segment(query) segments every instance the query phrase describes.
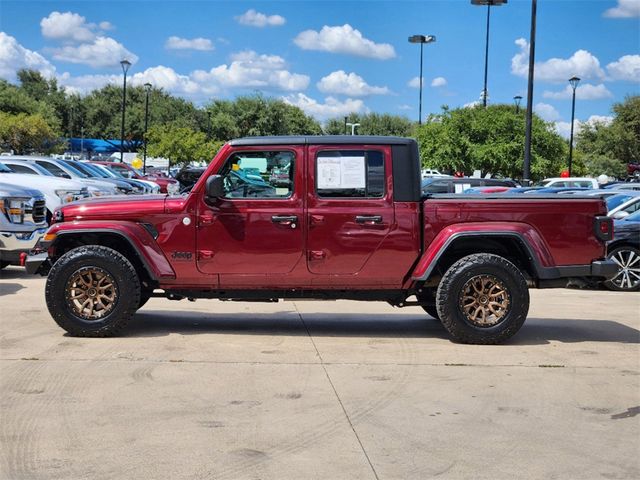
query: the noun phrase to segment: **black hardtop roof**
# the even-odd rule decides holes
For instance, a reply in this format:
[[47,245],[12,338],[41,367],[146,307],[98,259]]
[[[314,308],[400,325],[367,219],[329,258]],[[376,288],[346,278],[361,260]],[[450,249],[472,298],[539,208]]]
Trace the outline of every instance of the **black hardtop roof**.
[[272,145],[312,144],[317,145],[410,145],[416,143],[415,139],[410,138],[390,136],[340,135],[328,135],[324,136],[266,136],[246,137],[232,140],[228,143],[232,146],[249,146]]

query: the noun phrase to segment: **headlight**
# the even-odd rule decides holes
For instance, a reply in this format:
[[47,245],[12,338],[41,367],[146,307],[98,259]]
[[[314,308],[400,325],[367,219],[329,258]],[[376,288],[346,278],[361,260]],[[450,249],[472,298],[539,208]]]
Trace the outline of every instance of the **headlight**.
[[178,183],[169,183],[167,186],[167,191],[169,195],[174,195],[178,193],[179,193],[180,188]]
[[92,197],[96,197],[109,196],[115,193],[113,191],[103,190],[93,187],[94,188],[89,188],[89,192]]
[[6,215],[10,222],[16,224],[23,223],[25,210],[25,206],[23,201],[19,199],[0,199],[0,212]]
[[62,204],[68,203],[73,201],[81,197],[86,196],[86,193],[81,190],[55,190],[56,195],[60,198]]

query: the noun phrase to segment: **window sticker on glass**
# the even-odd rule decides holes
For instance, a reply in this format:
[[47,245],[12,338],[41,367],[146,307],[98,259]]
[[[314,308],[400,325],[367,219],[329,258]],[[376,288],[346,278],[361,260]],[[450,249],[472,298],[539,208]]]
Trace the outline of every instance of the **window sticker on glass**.
[[333,189],[337,188],[346,189],[364,189],[366,185],[365,158],[363,155],[356,157],[318,157],[317,163],[318,189]]

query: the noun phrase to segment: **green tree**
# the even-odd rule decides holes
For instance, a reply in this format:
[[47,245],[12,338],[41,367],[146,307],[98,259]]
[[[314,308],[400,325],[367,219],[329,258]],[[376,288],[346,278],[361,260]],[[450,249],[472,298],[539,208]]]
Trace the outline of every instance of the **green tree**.
[[[416,129],[416,134],[420,147],[422,166],[448,171],[462,171],[468,174],[478,169],[484,174],[488,173],[514,178],[521,177],[523,169],[525,122],[524,114],[516,114],[514,108],[508,105],[493,105],[486,108],[480,106],[451,110],[445,105],[440,114],[430,115],[426,123]],[[552,124],[534,115],[532,129],[532,158],[531,171],[534,178],[558,175],[566,161],[568,147],[566,143],[555,131]]]
[[279,99],[266,98],[259,94],[238,97],[234,100],[218,100],[207,106],[206,111],[211,117],[211,135],[213,139],[224,141],[243,136],[321,134],[322,130],[318,122],[305,114],[300,108],[289,104]]
[[220,142],[207,141],[205,133],[183,126],[179,123],[169,123],[162,125],[156,125],[150,128],[147,133],[148,144],[147,149],[147,153],[151,156],[168,158],[172,165],[185,165],[191,162],[209,162],[213,157],[220,146]]
[[58,136],[45,119],[39,114],[30,115],[25,113],[11,114],[13,113],[0,112],[0,144],[5,148],[13,150],[15,154],[23,154],[45,152],[49,152],[56,149]]
[[[371,113],[362,115],[356,113],[352,113],[347,116],[348,123],[359,123],[360,125],[356,130],[356,134],[363,135],[409,136],[413,133],[414,123],[404,116],[386,114]],[[324,129],[325,134],[336,135],[345,134],[344,117],[327,120]]]
[[626,176],[626,163],[640,163],[640,96],[627,96],[623,102],[614,104],[613,109],[614,117],[611,123],[596,122],[592,124],[583,124],[576,138],[576,152],[584,161],[587,173],[594,175],[606,174],[621,177]]

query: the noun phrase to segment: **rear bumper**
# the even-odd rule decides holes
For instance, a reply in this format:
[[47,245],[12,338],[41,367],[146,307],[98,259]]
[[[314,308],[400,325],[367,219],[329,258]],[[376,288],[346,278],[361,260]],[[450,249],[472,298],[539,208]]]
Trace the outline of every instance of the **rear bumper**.
[[600,260],[594,261],[589,265],[569,266],[557,267],[558,275],[556,278],[577,277],[597,277],[605,279],[613,278],[618,270],[618,266],[614,261],[606,259],[608,260]]

